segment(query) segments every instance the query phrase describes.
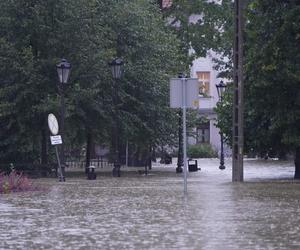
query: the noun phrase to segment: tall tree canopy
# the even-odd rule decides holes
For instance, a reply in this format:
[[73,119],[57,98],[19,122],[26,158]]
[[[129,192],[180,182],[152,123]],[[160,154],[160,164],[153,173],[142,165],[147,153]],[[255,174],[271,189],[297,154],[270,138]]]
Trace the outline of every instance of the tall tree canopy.
[[113,12],[111,23],[112,36],[115,43],[115,55],[125,60],[124,71],[124,76],[119,82],[121,88],[119,94],[122,104],[120,108],[121,125],[123,144],[127,140],[144,150],[152,146],[157,145],[161,143],[166,144],[172,141],[174,125],[172,117],[174,114],[170,112],[168,95],[169,91],[169,78],[178,72],[178,66],[180,62],[179,53],[179,44],[176,38],[165,24],[158,6],[150,4],[146,1],[123,1],[121,4],[119,1]]
[[[296,168],[295,177],[300,179],[300,87],[300,29],[299,25],[300,19],[300,4],[295,1],[276,1],[257,0],[253,1],[249,1],[247,8],[245,38],[245,138],[247,151],[251,149],[259,153],[268,152],[272,152],[279,155],[289,152],[295,154],[295,162]],[[228,100],[227,104],[219,105],[218,109],[220,114],[219,119],[219,126],[231,137],[230,130],[231,125],[227,121],[231,114],[228,112],[224,112],[225,109],[230,110],[230,96],[227,96]]]
[[163,138],[169,139],[173,127],[169,119],[171,115],[168,108],[168,78],[178,72],[179,55],[179,45],[175,36],[170,32],[163,19],[159,8],[153,2],[134,0],[119,1],[115,0],[98,1],[94,0],[51,0],[47,1],[33,0],[2,0],[0,4],[0,117],[1,128],[0,135],[0,162],[17,161],[47,161],[48,131],[46,121],[48,112],[59,114],[59,96],[57,90],[57,74],[54,66],[64,56],[72,65],[71,77],[65,89],[66,98],[66,145],[81,145],[85,142],[87,134],[100,142],[109,142],[112,123],[112,77],[107,63],[114,57],[119,56],[125,61],[124,76],[120,83],[122,136],[136,144],[155,144]]
[[[187,68],[192,63],[193,59],[200,57],[205,57],[207,53],[211,49],[225,57],[230,55],[231,51],[230,30],[228,27],[232,28],[232,11],[233,3],[229,0],[218,1],[196,0],[173,0],[171,6],[165,9],[164,14],[169,24],[175,32],[181,42],[180,47],[184,56],[183,60],[184,64],[181,66]],[[222,59],[218,62],[223,64]]]

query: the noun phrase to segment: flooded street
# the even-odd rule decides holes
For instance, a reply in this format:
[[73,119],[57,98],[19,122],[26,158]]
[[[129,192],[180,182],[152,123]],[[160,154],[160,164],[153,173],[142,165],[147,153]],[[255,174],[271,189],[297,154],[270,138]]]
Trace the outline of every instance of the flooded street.
[[300,181],[293,181],[294,167],[292,162],[285,162],[257,160],[245,160],[245,183],[231,183],[231,162],[226,162],[226,170],[222,171],[218,169],[219,159],[202,159],[198,161],[202,171],[188,173],[188,197],[183,197],[183,175],[175,173],[175,164],[161,167],[157,163],[147,177],[136,172],[122,172],[122,178],[113,178],[98,172],[97,180],[90,181],[81,177],[67,178],[66,183],[60,183],[55,179],[40,179],[36,181],[48,187],[47,191],[39,192],[0,194],[0,249],[223,249],[300,249],[300,243]]

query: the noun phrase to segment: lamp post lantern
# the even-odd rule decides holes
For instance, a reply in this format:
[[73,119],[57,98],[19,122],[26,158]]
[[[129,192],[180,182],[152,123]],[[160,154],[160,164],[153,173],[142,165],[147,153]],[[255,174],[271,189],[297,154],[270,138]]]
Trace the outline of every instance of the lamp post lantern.
[[[225,169],[224,160],[224,152],[223,143],[224,145],[223,138],[223,133],[220,129],[221,145],[220,162],[220,164],[219,169],[223,170]],[[227,87],[225,83],[221,80],[218,85],[217,83],[216,86],[218,94],[219,99],[222,104],[223,99],[221,98],[223,98],[223,94],[225,91],[226,87]]]
[[122,74],[123,60],[119,58],[116,58],[109,62],[110,69],[111,67],[112,76],[114,80],[113,85],[114,83],[112,97],[113,103],[115,110],[113,113],[113,118],[114,122],[113,129],[113,140],[112,144],[113,148],[113,156],[114,166],[113,171],[112,173],[114,177],[120,177],[120,166],[121,168],[119,149],[119,117],[118,106],[119,102],[118,93],[118,81],[121,77]]
[[[60,63],[57,64],[56,67],[58,75],[59,80],[58,89],[60,97],[60,126],[61,136],[64,140],[64,127],[65,109],[64,90],[64,85],[68,83],[70,72],[71,67],[70,63],[68,63],[66,59],[61,59]],[[65,156],[64,153],[64,144],[65,143],[61,144],[61,149],[60,153],[61,157],[61,162],[63,174],[64,177]]]
[[226,87],[227,87],[225,83],[221,80],[219,83],[220,84],[216,84],[217,92],[218,92],[218,96],[220,100],[221,101],[222,101],[223,95],[223,94],[225,91]]
[[109,65],[111,68],[113,78],[116,80],[120,79],[122,74],[123,60],[119,58],[117,58],[113,59],[110,63],[109,61]]
[[71,67],[70,63],[68,63],[66,59],[61,59],[61,62],[56,65],[58,75],[59,79],[59,82],[62,84],[66,84],[68,81]]

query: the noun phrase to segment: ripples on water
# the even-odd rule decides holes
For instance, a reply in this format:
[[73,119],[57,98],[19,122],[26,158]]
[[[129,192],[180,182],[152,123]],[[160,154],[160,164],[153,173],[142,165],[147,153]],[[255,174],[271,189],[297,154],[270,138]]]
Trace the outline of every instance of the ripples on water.
[[218,159],[213,159],[200,160],[201,171],[189,174],[188,183],[188,196],[184,198],[182,175],[175,174],[175,166],[155,167],[149,176],[124,173],[120,179],[99,175],[97,181],[89,181],[82,178],[67,178],[66,183],[60,183],[53,179],[41,179],[36,181],[49,187],[46,192],[19,193],[0,195],[0,249],[7,249],[231,249],[299,249],[300,245],[299,235],[300,231],[299,207],[300,183],[292,180],[294,170],[292,163],[273,161],[245,161],[245,183],[231,183],[231,168],[228,161],[226,171],[218,171]]

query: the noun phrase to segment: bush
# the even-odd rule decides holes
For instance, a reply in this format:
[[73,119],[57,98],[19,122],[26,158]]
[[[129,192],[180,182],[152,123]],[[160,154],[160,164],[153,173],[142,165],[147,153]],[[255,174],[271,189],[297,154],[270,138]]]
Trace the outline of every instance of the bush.
[[212,147],[210,144],[197,144],[193,145],[188,145],[187,152],[188,157],[191,158],[213,158],[217,157],[217,153]]
[[31,191],[38,190],[38,188],[32,184],[32,182],[25,176],[21,173],[19,173],[14,170],[13,169],[9,175],[7,175],[5,174],[0,172],[0,193],[18,192],[25,191]]

